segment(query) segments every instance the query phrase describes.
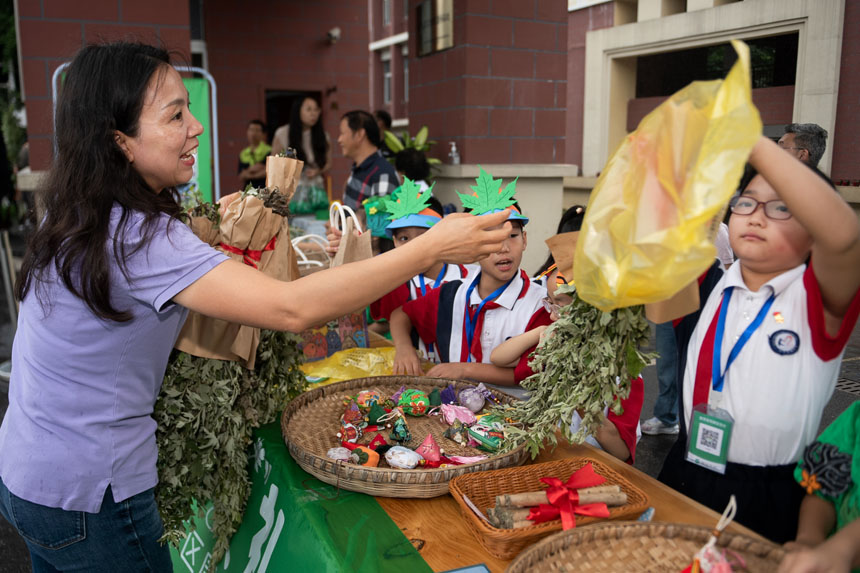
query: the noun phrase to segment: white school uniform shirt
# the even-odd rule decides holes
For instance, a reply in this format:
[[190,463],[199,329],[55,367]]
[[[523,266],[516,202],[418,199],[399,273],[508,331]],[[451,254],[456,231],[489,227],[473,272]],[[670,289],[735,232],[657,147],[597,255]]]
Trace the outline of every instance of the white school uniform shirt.
[[[816,437],[823,410],[834,390],[844,349],[857,318],[858,296],[844,319],[839,337],[831,337],[826,333],[820,291],[811,268],[801,265],[770,280],[755,293],[746,288],[741,275],[741,263],[731,266],[709,296],[689,342],[683,381],[684,413],[689,429],[693,406],[692,402],[698,359],[708,328],[720,307],[724,289],[732,285],[734,289],[727,312],[721,350],[722,370],[734,344],[772,294],[776,297],[763,322],[750,338],[726,374],[721,407],[732,415],[734,422],[727,461],[754,466],[784,465],[796,462],[805,447]],[[714,393],[709,381],[709,392]]]
[[[447,264],[442,279],[439,283],[440,288],[443,284],[456,280],[461,280],[468,285],[480,271],[480,265],[476,264],[457,265],[455,264]],[[429,361],[438,364],[440,360],[434,346],[432,351],[419,336],[417,349],[420,356],[425,357]],[[411,278],[408,284],[410,295],[410,300],[414,300],[423,296],[421,288],[421,279],[422,275],[419,274]],[[425,291],[430,292],[437,279],[429,279],[424,276]],[[463,269],[465,269],[465,275],[463,275]]]

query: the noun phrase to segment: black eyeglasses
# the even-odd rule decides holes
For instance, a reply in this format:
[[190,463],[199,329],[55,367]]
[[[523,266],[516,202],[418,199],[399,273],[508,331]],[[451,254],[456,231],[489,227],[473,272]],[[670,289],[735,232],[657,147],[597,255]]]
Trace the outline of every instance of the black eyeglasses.
[[760,205],[764,205],[764,212],[767,217],[774,220],[785,220],[793,217],[785,204],[782,200],[773,200],[765,202],[758,201],[748,196],[736,196],[731,199],[729,206],[732,213],[739,215],[752,215]]

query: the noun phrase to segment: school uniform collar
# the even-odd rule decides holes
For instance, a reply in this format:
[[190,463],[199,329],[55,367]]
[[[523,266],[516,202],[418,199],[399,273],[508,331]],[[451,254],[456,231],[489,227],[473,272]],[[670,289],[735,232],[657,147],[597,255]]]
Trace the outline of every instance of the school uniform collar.
[[[493,301],[499,306],[511,310],[519,299],[523,297],[528,290],[530,283],[528,276],[521,268],[519,272],[500,296]],[[468,303],[473,306],[479,305],[482,299],[478,293],[478,289],[474,288]]]
[[[806,264],[802,264],[792,269],[784,272],[765,283],[762,288],[769,287],[769,290],[764,292],[777,296],[803,275],[806,268]],[[741,273],[741,263],[737,262],[729,268],[726,274],[726,279],[723,286],[723,290],[729,287],[736,287],[749,292],[749,289],[744,282]],[[762,292],[761,288],[758,292]]]

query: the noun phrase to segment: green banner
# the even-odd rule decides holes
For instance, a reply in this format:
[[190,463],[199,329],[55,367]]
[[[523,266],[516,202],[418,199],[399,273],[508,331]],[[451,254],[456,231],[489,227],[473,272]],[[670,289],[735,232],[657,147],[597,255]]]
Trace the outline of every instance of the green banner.
[[[289,454],[276,421],[256,431],[250,468],[252,487],[243,522],[231,541],[229,551],[215,571],[221,572],[340,571],[401,573],[432,571],[405,536],[372,496],[338,489],[318,480],[300,468]],[[175,572],[205,573],[209,568],[214,541],[206,522],[207,515],[194,521],[198,527],[181,543],[179,550],[170,547]]]
[[179,190],[183,197],[191,196],[198,191],[202,194],[204,201],[213,202],[213,168],[212,145],[212,118],[210,104],[210,89],[208,81],[204,78],[184,78],[183,81],[188,91],[191,104],[191,110],[196,119],[204,126],[204,132],[198,139],[199,143],[198,152],[194,168],[194,175],[188,184],[180,187]]

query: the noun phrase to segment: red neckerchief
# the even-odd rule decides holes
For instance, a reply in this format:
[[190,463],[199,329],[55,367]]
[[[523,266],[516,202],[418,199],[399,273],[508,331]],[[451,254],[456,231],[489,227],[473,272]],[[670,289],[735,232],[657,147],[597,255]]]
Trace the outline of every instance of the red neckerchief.
[[704,339],[699,349],[693,390],[692,405],[694,407],[700,404],[707,404],[712,382],[713,354],[714,350],[715,334],[718,321],[720,304],[718,304],[717,309],[706,332]]
[[[494,301],[488,301],[480,313],[475,319],[475,335],[472,341],[472,349],[466,349],[467,339],[465,328],[465,319],[463,322],[463,331],[461,357],[461,362],[468,361],[468,356],[469,350],[474,357],[476,363],[481,363],[483,355],[479,332],[482,331],[484,319],[486,312],[500,306]],[[517,297],[517,301],[524,297],[529,288],[530,282],[527,274],[521,268],[520,275],[523,280],[522,288]],[[467,312],[473,312],[471,302],[467,301],[468,307]]]

